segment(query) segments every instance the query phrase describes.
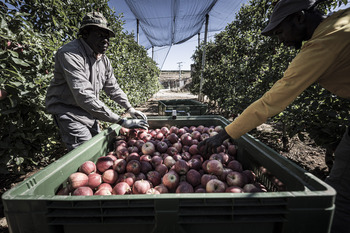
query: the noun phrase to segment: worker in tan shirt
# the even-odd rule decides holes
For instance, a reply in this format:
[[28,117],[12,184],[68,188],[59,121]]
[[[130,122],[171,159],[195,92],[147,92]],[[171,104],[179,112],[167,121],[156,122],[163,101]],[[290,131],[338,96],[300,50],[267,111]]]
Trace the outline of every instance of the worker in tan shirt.
[[[350,9],[341,10],[328,17],[325,16],[315,8],[319,1],[313,0],[280,0],[275,7],[268,25],[261,33],[267,36],[277,36],[284,45],[302,49],[291,63],[281,79],[275,83],[270,90],[244,110],[242,114],[238,117],[220,133],[200,143],[199,147],[204,146],[204,154],[209,155],[226,139],[231,138],[236,139],[263,123],[270,117],[274,116],[281,112],[290,104],[307,88],[314,83],[318,83],[326,89],[342,98],[350,98]],[[332,233],[350,233],[350,133],[348,128],[335,152],[335,161],[329,176],[326,180],[337,192],[335,213],[332,228]],[[303,46],[302,41],[307,41]]]

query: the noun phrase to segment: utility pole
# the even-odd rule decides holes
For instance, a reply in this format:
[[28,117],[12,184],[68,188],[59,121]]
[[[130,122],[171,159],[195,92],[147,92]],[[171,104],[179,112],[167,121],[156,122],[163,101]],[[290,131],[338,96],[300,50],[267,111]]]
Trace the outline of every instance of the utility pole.
[[183,65],[180,65],[184,62],[178,62],[177,65],[178,63],[179,71],[179,80],[178,91],[180,87],[181,75],[181,66]]

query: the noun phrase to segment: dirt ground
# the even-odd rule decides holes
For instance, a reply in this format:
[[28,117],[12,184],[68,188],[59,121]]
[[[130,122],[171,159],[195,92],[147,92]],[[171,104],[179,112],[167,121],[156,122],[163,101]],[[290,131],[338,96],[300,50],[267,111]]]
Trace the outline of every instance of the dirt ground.
[[[289,139],[288,150],[283,149],[281,132],[273,125],[267,123],[258,127],[254,130],[250,132],[250,134],[293,162],[323,180],[328,175],[328,168],[325,162],[325,150],[315,145],[311,139],[310,139],[305,142],[301,142],[297,137]],[[158,100],[181,99],[191,99],[198,100],[198,96],[190,94],[189,92],[179,92],[163,89],[154,95],[147,103],[142,106],[137,107],[137,109],[150,116],[154,116],[158,115]],[[19,175],[7,174],[9,175],[0,175],[0,196],[7,190],[13,187],[20,182],[34,174],[42,168],[38,168],[25,174]],[[7,223],[2,210],[1,210],[0,217],[0,233],[8,233]],[[210,114],[217,114],[215,109],[210,109]]]

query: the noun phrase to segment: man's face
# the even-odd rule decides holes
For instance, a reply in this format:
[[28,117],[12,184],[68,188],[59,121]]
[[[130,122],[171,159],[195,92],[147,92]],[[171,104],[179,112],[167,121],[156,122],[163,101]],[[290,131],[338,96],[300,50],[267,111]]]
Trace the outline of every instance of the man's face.
[[276,36],[277,36],[280,42],[289,47],[295,47],[296,49],[300,49],[302,45],[303,40],[304,41],[307,34],[306,30],[306,26],[302,23],[299,17],[299,15],[294,14],[289,16],[285,19],[274,29],[272,33]]
[[86,39],[86,41],[96,54],[103,54],[107,51],[109,44],[109,32],[106,30],[97,27],[90,30]]

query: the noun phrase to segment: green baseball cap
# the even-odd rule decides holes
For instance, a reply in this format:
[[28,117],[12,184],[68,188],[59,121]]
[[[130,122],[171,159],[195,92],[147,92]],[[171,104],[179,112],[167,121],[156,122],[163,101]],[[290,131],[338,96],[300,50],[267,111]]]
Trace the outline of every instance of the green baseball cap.
[[313,7],[319,1],[315,0],[280,0],[276,5],[270,18],[270,20],[267,26],[261,33],[263,35],[268,36],[271,34],[272,30],[276,28],[286,17],[292,14],[303,10],[307,10]]
[[107,30],[109,33],[110,37],[115,37],[115,33],[108,27],[109,25],[106,19],[101,12],[90,12],[85,15],[81,23],[81,25],[78,34],[81,34],[82,29],[88,26],[94,26]]

